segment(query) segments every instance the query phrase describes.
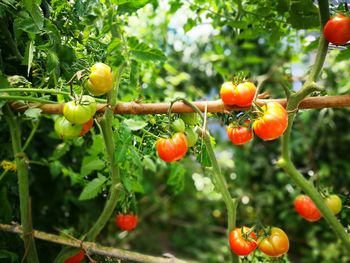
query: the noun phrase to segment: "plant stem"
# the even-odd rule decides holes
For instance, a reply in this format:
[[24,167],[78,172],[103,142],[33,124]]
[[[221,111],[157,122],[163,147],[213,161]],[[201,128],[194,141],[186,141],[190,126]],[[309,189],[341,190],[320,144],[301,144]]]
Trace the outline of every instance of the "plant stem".
[[57,102],[44,99],[37,98],[28,96],[20,96],[4,95],[0,95],[0,101],[3,100],[11,101],[20,100],[34,102],[44,103],[51,104],[56,104]]
[[41,93],[56,94],[65,95],[69,96],[70,94],[69,92],[54,90],[56,89],[49,89],[31,88],[3,88],[5,89],[0,89],[0,92],[32,92]]
[[34,136],[39,126],[40,120],[40,119],[36,121],[35,121],[33,129],[32,129],[30,134],[27,139],[22,149],[23,153],[24,152],[30,143]]
[[324,38],[322,33],[324,24],[325,24],[329,17],[328,0],[318,0],[321,25],[321,35],[317,52],[316,61],[312,67],[309,75],[301,90],[291,95],[288,101],[286,109],[290,112],[288,118],[288,127],[282,138],[282,157],[277,163],[294,181],[313,201],[325,219],[333,229],[337,236],[341,239],[349,251],[350,249],[350,241],[349,236],[346,232],[343,227],[327,206],[325,204],[322,197],[312,183],[305,179],[301,173],[296,168],[291,160],[290,147],[290,139],[292,127],[296,114],[299,105],[302,100],[315,91],[317,87],[315,83],[319,75],[324,63],[328,47],[328,43]]
[[23,238],[24,242],[25,252],[24,258],[26,258],[28,263],[34,263],[39,262],[34,239],[33,234],[31,211],[31,205],[29,193],[28,167],[27,163],[27,159],[25,154],[22,150],[21,141],[20,126],[18,120],[10,109],[9,105],[7,105],[3,108],[4,116],[9,126],[11,137],[12,143],[13,153],[16,163],[17,170],[18,182],[20,205],[20,209],[21,223],[23,230]]

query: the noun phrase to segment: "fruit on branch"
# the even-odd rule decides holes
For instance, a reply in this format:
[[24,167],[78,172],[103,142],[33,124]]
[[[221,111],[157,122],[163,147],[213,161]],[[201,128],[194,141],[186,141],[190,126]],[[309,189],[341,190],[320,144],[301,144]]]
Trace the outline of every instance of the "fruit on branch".
[[320,212],[314,203],[309,196],[305,195],[298,195],[294,201],[294,205],[295,209],[299,215],[305,219],[310,222],[314,222],[320,220],[321,216]]
[[177,119],[171,123],[173,124],[171,125],[174,131],[177,132],[184,132],[185,130],[185,122],[181,119]]
[[113,86],[113,78],[111,70],[111,68],[107,65],[103,63],[95,63],[90,69],[91,74],[90,72],[89,78],[86,83],[85,88],[92,94],[96,96],[104,95],[105,94],[111,90]]
[[138,223],[138,216],[133,214],[118,214],[115,218],[115,223],[121,230],[128,231],[135,229]]
[[259,137],[264,140],[272,140],[276,139],[282,135],[286,129],[288,125],[288,114],[285,108],[280,104],[276,102],[269,102],[261,107],[261,112],[258,112],[259,116],[253,123],[253,129],[255,134]]
[[83,95],[80,101],[79,100],[75,100],[65,103],[63,109],[63,114],[68,121],[75,124],[84,124],[90,120],[94,115],[96,111],[97,105],[95,99],[92,97],[87,95]]
[[332,194],[325,198],[324,200],[327,206],[332,212],[335,215],[339,213],[342,209],[342,202],[339,196],[334,194]]
[[85,256],[85,254],[83,250],[81,250],[81,251],[65,260],[64,263],[79,263],[83,261]]
[[198,118],[197,113],[180,113],[180,117],[185,123],[185,124],[194,126],[195,125],[198,123]]
[[193,147],[196,143],[198,139],[198,134],[191,128],[186,128],[185,132],[188,143],[188,147]]
[[249,123],[251,122],[249,122],[245,124],[247,125],[237,126],[231,126],[227,127],[227,134],[232,143],[236,145],[242,145],[247,143],[253,139],[253,131],[251,127],[249,127]]
[[89,121],[83,124],[83,127],[80,132],[79,136],[83,136],[88,133],[92,126],[93,124],[94,126],[94,120],[92,117]]
[[284,254],[288,252],[289,248],[289,241],[288,237],[285,232],[281,229],[276,227],[272,227],[269,231],[268,235],[260,237],[258,241],[258,247],[260,251],[269,256],[276,257],[282,256]]
[[177,132],[170,138],[159,138],[156,142],[156,147],[159,157],[163,160],[167,162],[171,162],[176,161],[182,158],[186,153],[188,149],[188,142],[185,134],[181,132]]
[[323,32],[326,39],[331,43],[337,45],[343,45],[347,43],[350,39],[350,18],[341,14],[337,14],[337,15],[328,20],[328,21],[324,27]]
[[81,132],[82,132],[83,126],[79,124],[74,124],[68,121],[65,117],[61,116],[55,120],[54,128],[56,132],[61,139],[71,139],[79,137]]
[[244,227],[240,228],[236,228],[229,233],[229,243],[232,251],[236,254],[240,256],[245,256],[249,254],[255,250],[257,248],[256,235],[250,228],[244,226]]
[[254,84],[251,82],[246,81],[241,83],[240,82],[237,86],[235,83],[231,82],[226,82],[222,84],[220,91],[220,96],[224,104],[231,105],[235,105],[241,107],[250,107],[254,98],[256,92],[256,88]]

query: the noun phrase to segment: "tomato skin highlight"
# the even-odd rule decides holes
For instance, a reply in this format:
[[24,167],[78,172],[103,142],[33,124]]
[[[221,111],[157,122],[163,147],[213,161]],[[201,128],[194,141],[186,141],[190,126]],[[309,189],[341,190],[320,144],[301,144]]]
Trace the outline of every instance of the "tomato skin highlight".
[[310,222],[314,222],[319,220],[322,216],[320,212],[310,197],[306,195],[298,195],[294,201],[294,207],[298,214],[306,220]]
[[226,82],[222,84],[220,91],[220,96],[224,104],[231,105],[236,105],[240,107],[250,107],[254,98],[256,90],[256,88],[254,84],[250,82],[246,81],[237,85],[231,82]]
[[88,81],[86,83],[85,88],[93,95],[98,96],[103,95],[111,90],[113,86],[113,78],[111,70],[111,68],[107,65],[103,63],[95,63],[90,69],[91,73],[90,73]]
[[79,124],[73,124],[67,120],[66,119],[65,117],[61,116],[55,120],[54,128],[56,132],[61,139],[73,139],[79,137],[83,126]]
[[337,15],[328,20],[328,21],[324,27],[324,28],[323,32],[325,37],[329,42],[334,44],[337,45],[343,45],[347,43],[350,39],[350,18],[347,17],[341,14],[337,14]]
[[83,250],[77,253],[77,254],[70,257],[63,262],[65,263],[79,263],[83,261],[85,256],[85,254]]
[[79,101],[71,101],[64,104],[63,110],[63,114],[68,121],[75,124],[84,124],[89,121],[94,114],[95,114],[97,106],[95,99],[90,96],[86,95],[83,95],[80,103],[79,105]]
[[188,144],[186,136],[184,133],[179,132],[174,134],[172,138],[159,138],[156,142],[156,147],[159,157],[166,162],[171,162],[176,161],[184,157],[188,149]]
[[[229,233],[229,243],[232,251],[236,254],[240,256],[245,256],[249,254],[255,250],[257,248],[256,235],[254,232],[251,232],[248,238],[253,240],[247,240],[244,238],[243,233],[244,233],[250,232],[250,228],[246,227],[241,228],[236,228]],[[242,234],[242,230],[243,229],[243,232]]]
[[288,237],[285,232],[281,229],[276,227],[272,227],[270,235],[267,237],[259,239],[258,243],[258,247],[260,251],[269,256],[274,257],[278,257],[288,252],[289,248],[289,241]]
[[241,145],[245,144],[249,142],[253,139],[253,131],[250,127],[244,126],[233,127],[229,126],[227,129],[227,134],[232,143],[236,145]]
[[138,223],[138,216],[133,214],[118,214],[115,219],[115,223],[121,230],[128,231],[135,229]]
[[270,102],[265,105],[261,107],[263,111],[262,116],[259,117],[254,121],[253,126],[254,133],[259,137],[264,140],[272,140],[276,139],[282,135],[286,129],[288,125],[288,114],[284,107],[280,104],[276,102]]
[[330,210],[331,210],[334,215],[338,214],[342,209],[342,202],[339,196],[334,194],[329,196],[324,199],[325,203]]
[[87,133],[88,133],[92,126],[93,126],[94,120],[92,117],[89,121],[84,124],[83,125],[80,133],[79,136],[83,136]]

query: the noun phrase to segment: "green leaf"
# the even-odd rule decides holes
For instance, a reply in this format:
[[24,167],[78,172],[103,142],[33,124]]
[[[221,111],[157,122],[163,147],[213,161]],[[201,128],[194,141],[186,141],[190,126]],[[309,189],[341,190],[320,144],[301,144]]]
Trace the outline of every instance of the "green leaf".
[[85,156],[83,159],[81,169],[81,175],[84,177],[92,173],[92,172],[97,170],[98,171],[104,168],[105,167],[105,163],[102,160],[98,159],[94,156]]
[[101,175],[99,175],[99,177],[94,179],[87,184],[84,188],[82,192],[79,197],[79,200],[88,200],[93,198],[97,196],[102,189],[102,188],[104,184],[107,180],[107,178]]
[[335,59],[335,61],[340,62],[338,61],[349,60],[350,58],[350,48],[348,47],[347,49],[340,51],[337,55]]
[[5,262],[12,263],[19,262],[19,259],[17,254],[10,251],[9,251],[2,249],[0,251],[0,259],[5,259],[7,260],[1,262]]
[[51,161],[49,165],[50,173],[53,177],[56,177],[61,174],[62,166],[62,164],[58,161],[56,160],[52,162]]
[[211,162],[206,148],[204,144],[201,145],[200,154],[197,155],[197,161],[199,161],[202,165],[202,166],[206,167],[210,167],[211,166]]
[[156,165],[152,159],[147,156],[145,156],[144,155],[143,164],[145,168],[146,169],[147,169],[153,172],[156,172]]
[[0,211],[0,222],[9,223],[11,222],[12,218],[12,207],[7,197],[8,196],[6,187],[2,187],[0,191],[0,204],[1,202]]
[[39,0],[34,1],[32,0],[24,0],[21,2],[25,5],[24,6],[31,16],[36,26],[39,30],[41,30],[43,29],[44,19],[42,12],[39,5],[40,5],[41,1]]
[[139,84],[139,69],[138,62],[134,60],[131,60],[130,67],[130,84],[129,84],[131,89],[136,90],[138,88]]
[[132,138],[132,137],[130,129],[126,126],[120,126],[118,130],[117,141],[115,158],[116,162],[121,165],[121,163],[125,161],[127,157],[127,153],[129,146],[130,144],[131,146]]
[[28,41],[26,46],[25,53],[22,63],[22,65],[27,65],[27,75],[29,76],[30,71],[33,60],[35,50],[34,41],[32,40],[30,41]]
[[111,2],[116,5],[118,5],[118,12],[121,13],[132,13],[143,7],[147,4],[151,2],[150,0],[112,0]]
[[144,61],[165,61],[166,57],[164,53],[160,50],[155,48],[150,47],[146,44],[138,41],[138,39],[134,37],[130,37],[129,39],[128,37],[128,43],[130,50],[130,52],[131,56],[137,60]]
[[24,113],[24,115],[25,115],[30,118],[37,119],[41,116],[41,114],[42,110],[38,108],[31,108],[27,109]]
[[177,163],[172,163],[171,165],[171,169],[169,177],[167,181],[167,184],[171,186],[174,192],[177,193],[181,192],[184,188],[185,184],[185,180],[184,175],[185,177],[186,170],[183,166]]
[[49,158],[52,160],[56,160],[59,159],[64,155],[70,150],[70,144],[64,142],[59,144],[58,144],[55,149],[52,155],[53,156]]
[[124,122],[128,127],[130,130],[135,131],[142,129],[147,126],[147,122],[139,120],[130,119],[126,119],[125,121],[124,119]]
[[291,2],[290,17],[290,22],[293,27],[297,29],[307,29],[314,28],[319,26],[319,20],[318,11],[317,7],[313,4],[312,0],[295,0]]
[[196,24],[196,21],[191,18],[189,18],[184,26],[184,31],[187,32],[191,30]]

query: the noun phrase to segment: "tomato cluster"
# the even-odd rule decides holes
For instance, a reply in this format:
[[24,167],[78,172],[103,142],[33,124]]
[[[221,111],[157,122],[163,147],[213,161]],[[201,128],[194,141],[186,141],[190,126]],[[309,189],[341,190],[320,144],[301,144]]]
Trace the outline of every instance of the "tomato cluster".
[[268,231],[261,231],[259,236],[253,230],[245,226],[241,228],[236,228],[230,232],[229,237],[229,243],[232,251],[236,254],[240,256],[245,256],[250,254],[257,248],[266,255],[274,257],[278,257],[288,252],[289,248],[289,240],[287,235],[282,229],[275,227],[268,229]]
[[115,218],[115,223],[117,227],[124,231],[130,231],[136,228],[136,227],[138,223],[138,216],[133,214],[118,214]]
[[324,28],[323,32],[326,39],[330,42],[336,45],[343,45],[347,43],[350,39],[350,18],[341,14],[336,15],[330,19],[328,21],[324,27]]

